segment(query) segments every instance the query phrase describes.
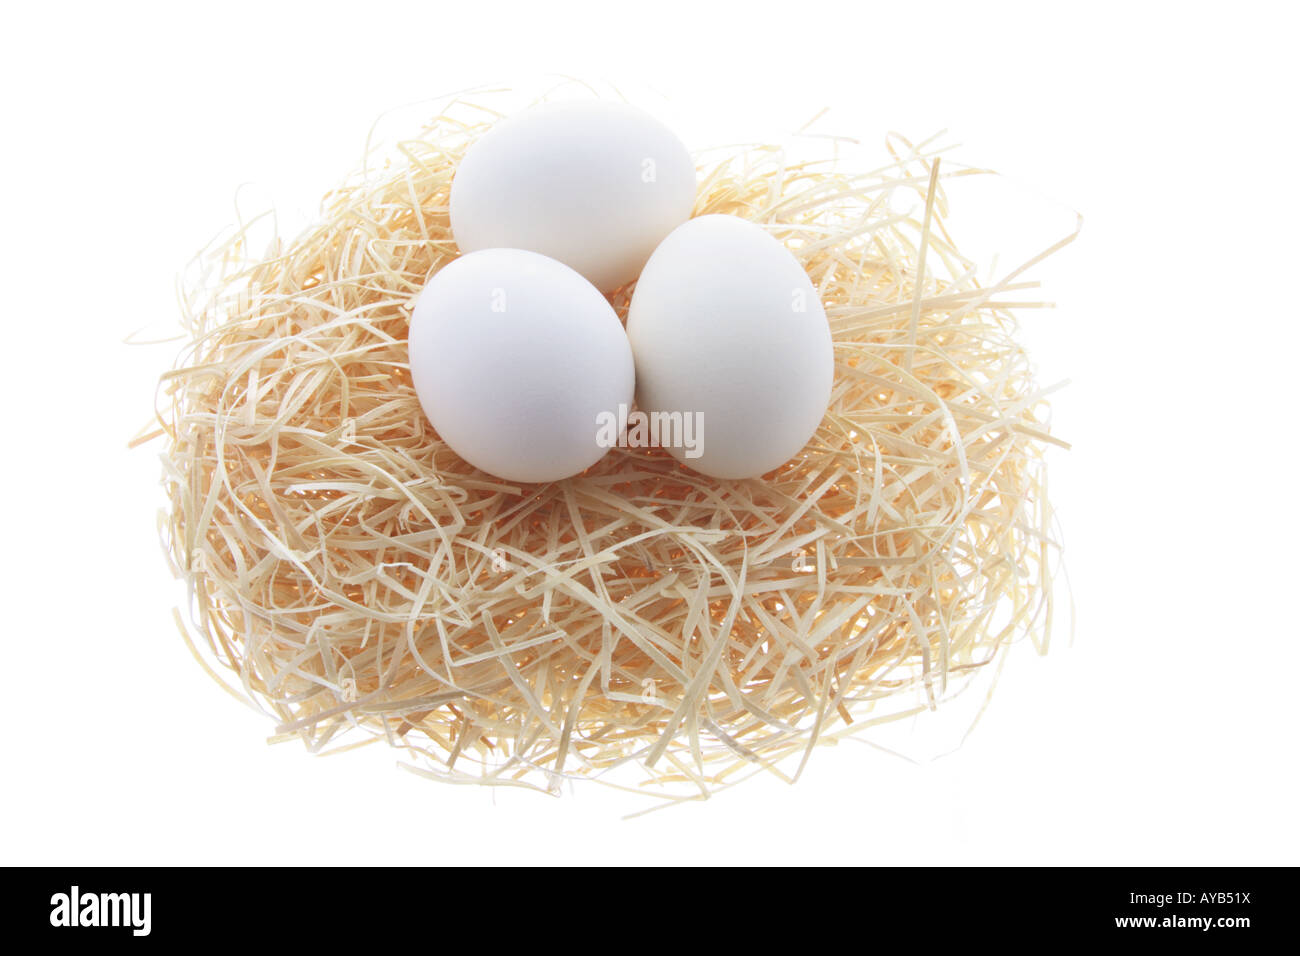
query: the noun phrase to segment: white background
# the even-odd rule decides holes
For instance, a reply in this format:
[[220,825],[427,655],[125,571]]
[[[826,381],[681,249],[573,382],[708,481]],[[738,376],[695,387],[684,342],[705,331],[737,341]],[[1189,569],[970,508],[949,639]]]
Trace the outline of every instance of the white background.
[[[1288,4],[750,3],[738,4],[377,3],[134,5],[21,4],[6,12],[2,75],[3,461],[3,789],[0,793],[0,863],[794,863],[1297,863],[1297,609],[1295,442],[1297,196],[1295,14]],[[274,203],[289,226],[357,162],[368,128],[380,112],[465,87],[553,73],[615,84],[673,123],[692,147],[782,137],[828,106],[823,125],[876,146],[890,129],[921,138],[946,127],[960,161],[996,168],[1044,210],[1029,246],[1054,239],[1077,208],[1087,220],[1080,240],[1034,273],[1059,308],[1023,316],[1044,380],[1072,379],[1056,403],[1056,430],[1075,445],[1051,460],[1078,613],[1076,640],[1042,659],[1018,647],[982,724],[953,755],[913,763],[861,745],[820,750],[796,787],[758,778],[711,801],[624,821],[640,805],[593,785],[559,798],[441,786],[395,770],[397,754],[382,747],[316,760],[295,743],[266,747],[271,724],[217,689],[190,658],[169,617],[180,595],[157,545],[158,449],[125,450],[150,413],[154,380],[173,350],[123,345],[128,334],[165,329],[176,313],[173,279],[193,253],[233,217],[238,186],[251,207]],[[1029,235],[995,209],[974,220],[1003,237]],[[944,711],[903,731],[924,738],[945,722]]]

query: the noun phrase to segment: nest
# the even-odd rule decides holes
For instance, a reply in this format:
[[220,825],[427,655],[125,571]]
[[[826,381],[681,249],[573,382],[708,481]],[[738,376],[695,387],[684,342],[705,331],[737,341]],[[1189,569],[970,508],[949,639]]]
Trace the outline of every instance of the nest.
[[[156,435],[165,442],[165,545],[191,602],[182,630],[209,671],[277,720],[276,739],[299,738],[314,752],[385,740],[414,757],[406,766],[438,779],[552,788],[569,776],[595,777],[679,798],[701,796],[762,770],[793,780],[814,748],[884,720],[938,706],[1020,637],[1045,648],[1051,628],[1053,545],[1043,457],[1050,437],[1046,402],[1014,333],[1019,271],[985,286],[946,232],[949,179],[979,171],[943,169],[932,151],[891,135],[887,167],[858,173],[831,159],[797,162],[777,146],[738,147],[700,156],[697,214],[726,213],[757,222],[786,244],[821,292],[833,334],[837,374],[828,414],[803,454],[759,480],[720,481],[694,473],[660,449],[615,449],[584,474],[557,483],[517,486],[472,469],[441,441],[422,413],[408,374],[406,340],[412,297],[458,253],[448,226],[448,192],[460,155],[493,118],[453,105],[389,157],[326,196],[318,225],[257,255],[251,225],[202,254],[185,313],[187,348],[160,385]],[[611,298],[625,317],[631,286]],[[912,194],[915,212],[897,212],[901,195]]]

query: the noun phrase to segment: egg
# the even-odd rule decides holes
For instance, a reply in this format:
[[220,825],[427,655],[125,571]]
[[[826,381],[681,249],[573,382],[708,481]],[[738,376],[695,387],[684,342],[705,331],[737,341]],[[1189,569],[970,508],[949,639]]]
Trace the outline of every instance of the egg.
[[597,462],[607,450],[599,439],[598,424],[603,413],[618,415],[620,405],[630,404],[634,391],[634,365],[628,341],[614,309],[599,291],[570,267],[537,253],[515,249],[490,249],[462,256],[435,273],[413,305],[408,341],[411,374],[420,405],[439,435],[463,460],[496,477],[519,482],[546,482],[577,474]]
[[676,228],[651,255],[634,290],[626,330],[635,356],[637,404],[648,415],[677,413],[698,418],[697,448],[669,447],[670,452],[698,472],[722,479],[762,476],[800,453],[817,429],[828,407],[835,372],[832,342],[825,311],[805,270],[784,246],[755,224],[727,215],[705,215]]
[[456,170],[450,193],[450,223],[455,242],[462,253],[505,246],[544,254],[571,266],[606,294],[635,278],[659,242],[690,216],[695,198],[695,167],[684,145],[669,129],[649,114],[626,104],[594,100],[545,103],[501,120],[470,147]]

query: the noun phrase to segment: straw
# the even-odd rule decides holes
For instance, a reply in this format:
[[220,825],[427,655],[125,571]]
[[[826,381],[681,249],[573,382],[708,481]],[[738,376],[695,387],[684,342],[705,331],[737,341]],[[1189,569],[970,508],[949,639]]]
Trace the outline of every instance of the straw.
[[[291,241],[253,248],[258,221],[199,256],[185,314],[187,348],[160,384],[158,418],[169,504],[162,530],[173,567],[188,585],[187,635],[214,674],[275,718],[275,735],[324,753],[378,740],[406,750],[415,771],[445,781],[555,788],[566,777],[591,777],[675,799],[702,797],[759,771],[795,780],[815,747],[941,704],[1020,637],[1046,648],[1055,553],[1043,458],[1051,437],[1045,396],[1017,339],[1013,309],[1031,281],[982,286],[947,232],[948,184],[978,171],[939,165],[935,150],[891,136],[889,165],[859,173],[832,162],[796,162],[775,146],[737,147],[700,155],[698,214],[729,213],[763,225],[799,258],[824,300],[835,343],[836,379],[828,414],[802,454],[761,480],[721,481],[696,474],[659,449],[615,449],[580,477],[524,487],[475,471],[441,442],[419,408],[407,368],[406,335],[413,295],[456,254],[446,208],[456,161],[492,117],[456,103],[413,138],[326,197],[320,222]],[[923,199],[922,221],[893,211],[892,196],[908,191]],[[611,297],[625,317],[631,288]]]

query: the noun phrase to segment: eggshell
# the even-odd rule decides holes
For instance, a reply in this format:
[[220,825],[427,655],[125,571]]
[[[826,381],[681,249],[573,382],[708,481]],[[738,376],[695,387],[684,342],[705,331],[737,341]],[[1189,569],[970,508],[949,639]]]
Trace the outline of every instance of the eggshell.
[[803,267],[780,242],[752,223],[731,216],[707,214],[679,227],[658,247],[643,270],[632,299],[626,328],[636,362],[637,403],[644,412],[700,413],[702,429],[702,455],[690,459],[683,448],[668,449],[695,470],[719,478],[753,477],[769,472],[801,452],[824,417],[832,389],[834,369],[832,341],[824,309]]
[[603,292],[609,292],[635,278],[658,243],[690,215],[695,197],[695,167],[684,145],[667,127],[645,112],[622,103],[587,100],[543,104],[501,120],[471,146],[457,168],[450,193],[450,221],[455,240],[462,253],[496,247],[523,248],[555,258],[580,272]]
[[467,462],[499,478],[523,482],[545,482],[573,475],[596,463],[607,450],[597,442],[599,413],[617,414],[620,404],[630,404],[634,390],[634,365],[628,341],[615,312],[598,290],[572,269],[540,254],[516,249],[492,249],[464,255],[436,273],[421,292],[413,308],[408,340],[411,375],[421,406],[442,439]]

